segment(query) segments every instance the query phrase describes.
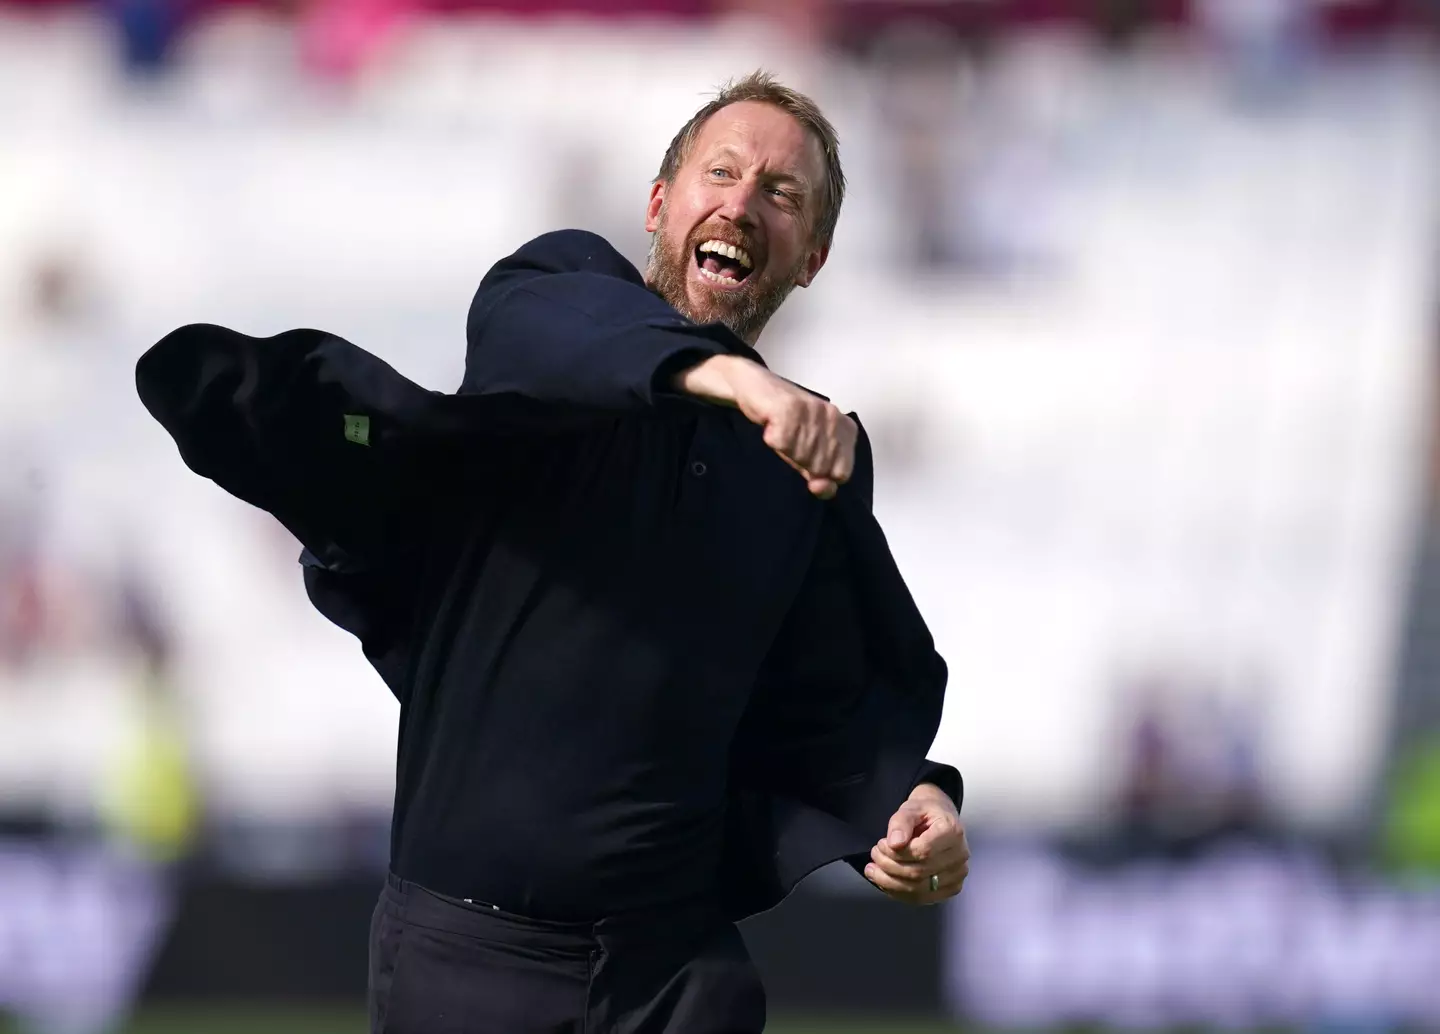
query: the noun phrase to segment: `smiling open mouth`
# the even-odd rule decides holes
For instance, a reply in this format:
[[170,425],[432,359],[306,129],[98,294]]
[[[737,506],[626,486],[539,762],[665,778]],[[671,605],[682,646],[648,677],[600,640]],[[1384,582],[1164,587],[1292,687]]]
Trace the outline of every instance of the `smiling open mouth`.
[[753,261],[745,249],[716,240],[709,240],[695,248],[695,262],[702,276],[718,285],[730,287],[737,286],[747,278],[753,268]]

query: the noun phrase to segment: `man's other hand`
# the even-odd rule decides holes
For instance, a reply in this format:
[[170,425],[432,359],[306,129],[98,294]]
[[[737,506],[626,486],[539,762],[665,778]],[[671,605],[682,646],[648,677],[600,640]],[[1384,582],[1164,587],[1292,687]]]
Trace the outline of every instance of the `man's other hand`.
[[953,801],[939,788],[930,784],[920,784],[890,820],[887,836],[876,844],[864,871],[867,878],[890,897],[913,904],[934,904],[959,894],[968,873],[970,852],[963,825]]
[[677,375],[676,386],[682,392],[712,401],[736,406],[750,420],[764,429],[764,442],[805,478],[810,492],[821,499],[829,499],[852,476],[858,429],[855,422],[830,403],[773,374],[758,363],[736,356],[714,356]]

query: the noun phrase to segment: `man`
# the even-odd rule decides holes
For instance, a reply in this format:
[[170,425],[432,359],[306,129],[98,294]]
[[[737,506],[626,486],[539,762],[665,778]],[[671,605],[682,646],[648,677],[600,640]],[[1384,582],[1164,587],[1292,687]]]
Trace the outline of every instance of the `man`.
[[935,902],[958,893],[968,867],[956,770],[924,760],[938,724],[946,672],[870,513],[870,455],[856,423],[825,400],[770,374],[751,346],[790,290],[811,283],[825,262],[845,188],[833,130],[811,101],[758,74],[728,88],[676,135],[652,189],[646,215],[654,246],[645,279],[598,236],[568,230],[534,240],[486,274],[469,313],[466,374],[457,395],[426,392],[352,344],[309,330],[261,341],[210,326],[181,328],[143,356],[136,376],[144,403],[175,437],[189,466],[278,517],[302,540],[307,590],[320,611],[353,634],[402,704],[390,878],[371,926],[371,1028],[374,1032],[750,1032],[764,1027],[764,996],[733,921],[775,905],[808,871],[843,857],[892,897]]

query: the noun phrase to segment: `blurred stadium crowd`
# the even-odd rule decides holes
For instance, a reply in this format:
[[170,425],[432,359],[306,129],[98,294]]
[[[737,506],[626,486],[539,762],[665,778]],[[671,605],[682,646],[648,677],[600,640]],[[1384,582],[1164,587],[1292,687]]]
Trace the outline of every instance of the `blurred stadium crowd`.
[[[1248,1010],[1211,986],[1186,998],[1184,965],[1154,962],[1152,983],[1058,988],[1055,961],[1124,942],[1132,865],[1216,864],[1211,849],[1249,844],[1247,887],[1293,885],[1297,865],[1372,881],[1440,877],[1440,480],[1436,459],[1437,213],[1440,185],[1439,5],[1417,0],[789,0],[105,0],[0,2],[0,841],[0,872],[50,844],[115,861],[128,900],[155,901],[134,942],[151,944],[176,870],[271,882],[384,869],[396,708],[349,640],[309,610],[286,532],[189,473],[133,395],[133,360],[174,325],[204,320],[264,335],[299,325],[332,329],[440,391],[458,383],[468,296],[488,265],[537,232],[583,225],[643,258],[642,198],[672,132],[723,79],[764,65],[817,97],[839,127],[852,189],[830,265],[761,342],[773,366],[858,410],[877,444],[879,516],[953,674],[937,755],[965,771],[978,859],[944,964],[953,1008],[1001,1023],[1107,1019],[1134,1024],[1206,1016],[1236,1023],[1349,1011],[1378,1022],[1440,1016],[1423,974],[1440,972],[1440,926],[1392,936],[1417,975],[1412,984],[1366,984],[1339,1004],[1294,990],[1284,1005]],[[95,1029],[103,1009],[54,1012],[12,966],[0,994],[56,1029]],[[10,921],[0,879],[0,963],[46,923]],[[1069,880],[1095,891],[1086,917],[1044,904]],[[1320,893],[1276,928],[1281,941],[1331,905]],[[1233,984],[1253,996],[1270,971],[1259,961]],[[989,845],[1006,874],[986,877]]]

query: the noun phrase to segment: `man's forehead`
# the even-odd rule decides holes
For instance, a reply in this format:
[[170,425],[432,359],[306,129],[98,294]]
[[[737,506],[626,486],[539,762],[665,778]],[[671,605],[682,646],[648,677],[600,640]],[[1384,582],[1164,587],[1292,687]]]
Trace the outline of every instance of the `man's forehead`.
[[820,143],[811,132],[789,113],[774,105],[758,102],[745,101],[732,104],[719,110],[704,123],[696,140],[695,150],[696,156],[708,156],[728,150],[743,158],[758,159],[764,162],[772,172],[784,172],[811,182],[818,180],[824,170]]

